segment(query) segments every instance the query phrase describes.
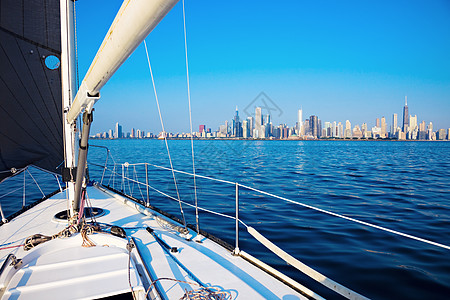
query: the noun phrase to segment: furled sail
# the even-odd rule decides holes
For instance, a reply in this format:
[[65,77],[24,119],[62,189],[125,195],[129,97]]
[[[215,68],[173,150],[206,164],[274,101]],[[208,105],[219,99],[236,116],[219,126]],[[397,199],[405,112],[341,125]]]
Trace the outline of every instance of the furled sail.
[[59,60],[61,52],[60,15],[60,0],[29,0],[25,1],[9,0],[0,0],[0,181],[14,174],[15,170],[19,170],[29,165],[33,165],[52,172],[61,172],[58,169],[63,161],[63,146],[61,84],[61,69],[59,65]]

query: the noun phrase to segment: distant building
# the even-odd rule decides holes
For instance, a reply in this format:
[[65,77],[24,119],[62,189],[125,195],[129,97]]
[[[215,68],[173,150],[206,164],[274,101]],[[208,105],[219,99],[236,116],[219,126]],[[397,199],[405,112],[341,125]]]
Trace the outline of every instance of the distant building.
[[302,134],[303,121],[302,118],[302,109],[299,109],[298,111],[297,128],[298,136],[301,136]]
[[355,138],[362,138],[363,136],[362,131],[360,129],[359,125],[355,125],[355,128],[354,126],[352,134],[353,138],[357,137]]
[[122,130],[122,126],[117,122],[115,126],[114,137],[115,139],[122,138],[123,136]]
[[323,128],[321,136],[324,137],[332,137],[332,124],[329,122],[325,122],[324,124],[324,128]]
[[421,140],[425,140],[426,138],[426,126],[425,121],[422,121],[419,125],[419,132],[418,139]]
[[254,117],[250,117],[252,116],[248,117],[247,118],[249,132],[249,136],[247,137],[251,137],[253,135],[254,123]]
[[[362,136],[363,138],[367,138],[372,137],[371,133],[368,129],[367,123],[363,123],[361,127]],[[369,136],[369,131],[370,133],[370,134]]]
[[406,133],[408,130],[409,132],[409,112],[407,104],[407,96],[405,96],[405,105],[403,111],[403,124],[402,131]]
[[257,138],[261,138],[262,134],[262,130],[261,126],[263,125],[263,120],[261,107],[256,107],[255,110],[255,130],[256,136],[253,137]]
[[206,130],[206,125],[199,125],[199,133],[201,134],[206,131],[205,128]]
[[339,138],[343,138],[344,136],[343,124],[340,122],[339,121],[337,128],[337,137]]
[[392,123],[391,128],[390,134],[391,132],[391,137],[395,137],[397,132],[397,128],[398,124],[397,115],[395,112],[393,115]]
[[337,126],[336,121],[333,121],[332,126],[332,137],[338,137],[337,130]]
[[410,116],[409,121],[409,129],[408,134],[409,132],[409,138],[407,137],[409,139],[416,140],[418,137],[419,127],[418,129],[417,122],[417,115],[413,116]]
[[320,131],[321,129],[319,123],[319,118],[315,115],[311,115],[309,119],[309,121],[310,131],[312,136],[317,138],[320,137],[321,132]]
[[227,137],[227,124],[223,125],[220,125],[219,130],[218,137]]
[[346,124],[344,134],[344,138],[350,138],[352,137],[352,133],[351,124],[349,120],[346,120]]
[[243,120],[242,124],[242,128],[243,134],[242,133],[243,138],[249,138],[250,136],[249,124],[248,120]]
[[381,136],[382,138],[386,138],[387,136],[387,126],[385,117],[383,116],[381,119]]
[[437,132],[437,134],[436,139],[439,140],[445,140],[447,136],[446,130],[444,129],[439,129]]
[[372,128],[372,136],[375,140],[375,138],[380,138],[381,136],[381,127],[375,127],[377,126],[373,127]]
[[232,125],[232,136],[237,137],[242,137],[242,126],[239,117],[238,111],[238,107],[236,105],[236,110]]

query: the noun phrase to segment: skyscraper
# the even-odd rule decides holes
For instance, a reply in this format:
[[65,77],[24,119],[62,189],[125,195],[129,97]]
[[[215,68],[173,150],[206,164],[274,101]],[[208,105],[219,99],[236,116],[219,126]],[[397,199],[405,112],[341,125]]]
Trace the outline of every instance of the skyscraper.
[[304,134],[307,135],[311,135],[311,130],[310,121],[309,119],[305,119],[304,126]]
[[381,119],[381,136],[382,138],[386,138],[387,136],[387,126],[385,117],[383,116]]
[[242,128],[238,113],[238,108],[236,105],[236,110],[235,115],[234,117],[232,127],[233,125],[232,131],[232,135],[235,137],[242,137]]
[[309,117],[309,122],[311,133],[311,135],[314,137],[320,137],[320,132],[319,120],[317,116],[313,115]]
[[251,137],[253,133],[254,125],[254,117],[250,116],[251,117],[247,117],[248,127],[249,132],[249,136],[247,137]]
[[206,125],[199,125],[199,132],[201,135],[203,131],[204,132],[206,129]]
[[411,115],[409,118],[409,127],[410,131],[412,131],[416,130],[418,125],[417,124],[417,115],[413,116]]
[[261,107],[256,107],[255,110],[255,124],[256,138],[260,138],[262,134],[262,130],[261,126],[263,125],[262,112]]
[[345,126],[344,137],[345,138],[350,138],[352,137],[352,133],[351,124],[349,120],[346,120]]
[[403,132],[407,132],[409,129],[409,112],[407,104],[407,96],[405,96],[405,105],[403,111],[403,125],[402,130]]
[[115,126],[114,137],[115,139],[122,138],[123,135],[122,130],[122,126],[117,122]]
[[250,137],[249,127],[248,120],[243,120],[242,124],[243,134],[243,138],[247,138]]
[[301,136],[302,132],[302,127],[303,123],[302,116],[302,109],[299,109],[298,111],[298,115],[297,126],[298,136]]
[[364,138],[368,138],[369,134],[368,136],[368,130],[367,123],[363,123],[361,127],[361,131],[363,139]]
[[380,127],[380,119],[378,118],[376,118],[376,127]]
[[391,136],[394,137],[396,135],[398,123],[397,125],[397,121],[398,122],[397,118],[397,114],[395,112],[393,115],[391,131]]

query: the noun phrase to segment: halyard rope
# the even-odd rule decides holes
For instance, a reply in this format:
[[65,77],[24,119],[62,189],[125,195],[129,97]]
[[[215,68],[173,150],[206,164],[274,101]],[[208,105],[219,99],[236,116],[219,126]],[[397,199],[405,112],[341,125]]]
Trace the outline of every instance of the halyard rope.
[[150,61],[147,47],[145,39],[144,38],[144,43],[148,64],[150,73],[154,92],[158,110],[160,120],[164,138],[165,143],[167,151],[173,178],[179,204],[179,205],[184,227],[188,227],[187,226],[183,210],[181,203],[181,200],[179,192],[175,174],[169,149],[163,120],[160,108],[156,87],[152,70]]
[[187,92],[189,107],[190,132],[191,136],[191,144],[192,164],[192,168],[194,176],[193,175],[194,191],[194,196],[195,204],[196,212],[195,210],[196,216],[196,229],[199,234],[199,223],[198,204],[197,189],[196,185],[195,166],[194,154],[193,135],[192,117],[191,108],[190,82],[189,75],[188,53],[187,46],[186,22],[185,13],[185,2],[186,1],[182,0],[183,14],[184,41],[185,51],[186,74],[187,84]]

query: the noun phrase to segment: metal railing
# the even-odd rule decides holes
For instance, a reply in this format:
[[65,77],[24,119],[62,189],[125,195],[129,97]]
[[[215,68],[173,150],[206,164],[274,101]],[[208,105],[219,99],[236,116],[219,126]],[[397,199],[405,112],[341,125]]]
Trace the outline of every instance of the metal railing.
[[[334,291],[350,299],[368,299],[363,296],[341,285],[302,263],[275,245],[255,229],[247,224],[239,217],[240,205],[240,191],[243,189],[278,198],[276,196],[239,183],[210,177],[178,170],[173,170],[169,168],[149,163],[139,163],[131,164],[127,162],[119,164],[112,159],[112,163],[99,164],[91,163],[89,164],[103,169],[100,184],[112,187],[114,189],[119,190],[126,195],[133,196],[133,193],[138,193],[141,199],[145,199],[145,205],[150,206],[150,190],[151,190],[164,197],[174,201],[180,201],[182,204],[198,210],[233,220],[235,221],[235,244],[233,254],[241,256],[257,264],[262,268],[277,276],[285,276],[283,280],[291,282],[294,286],[315,299],[322,299],[320,296],[303,286],[256,259],[239,248],[239,228],[241,223],[245,227],[250,235],[272,252],[302,272]],[[192,204],[174,197],[150,184],[149,175],[149,167],[159,170],[168,171],[210,181],[221,183],[234,187],[235,203],[234,208],[235,212],[234,216],[219,212],[200,206],[196,207]],[[143,173],[135,170],[139,167],[144,168],[145,180],[140,181],[138,177],[138,173]],[[101,147],[106,149],[107,155],[111,155],[109,151],[106,147]],[[143,192],[145,188],[145,196]]]
[[[137,163],[133,164],[127,163],[117,164],[113,159],[113,164],[108,166],[108,159],[104,165],[92,164],[92,165],[103,168],[100,184],[104,184],[104,180],[108,180],[108,186],[112,183],[113,188],[116,188],[116,182],[120,182],[119,190],[127,195],[127,182],[128,186],[128,192],[133,196],[135,184],[142,199],[146,199],[147,207],[150,203],[150,190],[155,192],[171,200],[180,202],[184,205],[209,213],[230,219],[235,220],[235,245],[234,254],[248,257],[249,255],[239,249],[239,224],[242,224],[250,235],[279,257],[300,271],[332,290],[349,299],[366,299],[365,297],[353,291],[330,279],[299,261],[275,245],[255,229],[247,224],[239,217],[240,205],[240,192],[243,190],[255,192],[261,195],[271,197],[285,202],[303,207],[325,214],[394,234],[412,239],[450,250],[450,246],[425,239],[360,220],[349,217],[280,196],[260,190],[250,186],[226,180],[209,177],[184,171],[176,170],[150,163]],[[218,212],[200,206],[196,207],[192,204],[172,196],[151,185],[149,178],[149,167],[159,170],[174,172],[178,174],[186,175],[196,179],[203,179],[225,184],[234,187],[235,191],[235,212],[234,216]],[[144,167],[145,171],[145,182],[139,181],[138,174],[135,167]],[[146,197],[142,192],[141,186],[145,188],[146,192]],[[130,168],[132,168],[133,177],[130,177]],[[101,147],[106,149],[109,156],[110,153],[107,147]],[[314,292],[313,297],[319,297]],[[129,184],[133,183],[133,188]],[[120,174],[117,170],[121,170]],[[107,174],[109,171],[109,179]]]
[[[46,198],[50,194],[54,192],[54,189],[49,194],[48,189],[45,193],[39,182],[44,183],[48,185],[52,179],[56,180],[59,191],[63,190],[60,179],[56,174],[35,166],[28,166],[19,170],[15,170],[12,176],[7,178],[1,183],[2,187],[6,185],[5,193],[0,194],[0,200],[9,203],[8,200],[17,203],[17,199],[22,198],[22,203],[21,210],[25,209],[32,204],[28,199],[32,199],[35,201]],[[0,201],[0,219],[1,224],[7,223],[9,218],[11,218],[11,213],[16,214],[18,211],[9,211],[9,215],[5,215]],[[50,180],[48,176],[50,176]]]

